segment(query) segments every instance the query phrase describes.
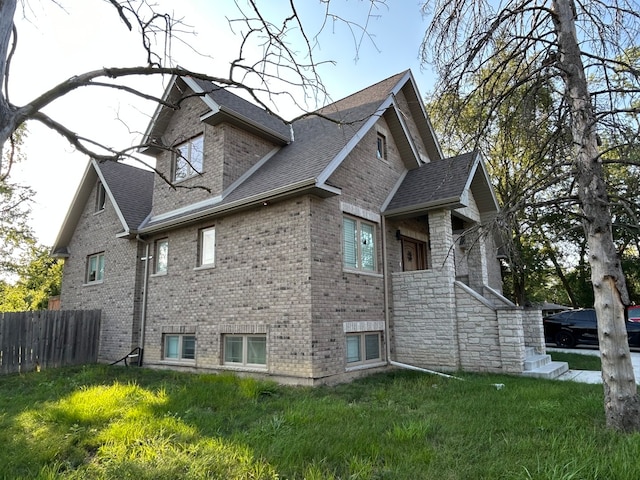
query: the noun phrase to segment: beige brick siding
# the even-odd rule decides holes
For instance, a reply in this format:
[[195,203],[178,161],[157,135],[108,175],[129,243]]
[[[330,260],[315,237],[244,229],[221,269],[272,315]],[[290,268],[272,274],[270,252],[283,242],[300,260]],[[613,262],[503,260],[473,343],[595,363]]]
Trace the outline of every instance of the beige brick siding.
[[[272,375],[312,378],[310,255],[309,198],[303,197],[269,205],[262,208],[216,219],[186,228],[169,232],[169,261],[167,274],[149,278],[145,358],[147,364],[162,365],[162,334],[178,327],[187,327],[197,335],[197,350],[195,367],[209,369],[222,369],[222,333],[266,333],[268,338],[268,373]],[[216,259],[214,268],[197,269],[198,229],[215,225],[216,233]]]
[[[138,319],[133,317],[140,298],[139,293],[135,287],[138,247],[137,242],[116,238],[116,234],[122,231],[122,225],[110,201],[107,200],[105,209],[98,213],[94,212],[96,189],[95,186],[84,209],[69,247],[72,256],[65,260],[61,294],[61,309],[102,309],[101,335],[99,357],[99,361],[112,361],[120,358],[129,353],[137,345]],[[87,256],[104,251],[105,261],[104,281],[96,284],[85,284],[85,277]]]
[[[153,205],[153,215],[165,213],[218,195],[275,147],[275,145],[227,123],[211,126],[202,122],[198,119],[207,109],[199,97],[193,97],[181,102],[181,108],[174,113],[162,138],[165,145],[174,147],[198,134],[204,134],[203,174],[180,181],[175,189],[165,180],[156,176],[155,181]],[[171,181],[174,155],[171,151],[164,151],[156,157],[156,169],[164,174],[167,180]]]

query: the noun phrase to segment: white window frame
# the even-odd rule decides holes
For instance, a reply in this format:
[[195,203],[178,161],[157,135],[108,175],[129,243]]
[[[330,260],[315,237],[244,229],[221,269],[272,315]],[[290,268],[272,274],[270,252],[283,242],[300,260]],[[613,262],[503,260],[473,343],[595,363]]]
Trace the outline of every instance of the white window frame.
[[204,228],[199,230],[198,235],[198,259],[197,266],[201,268],[210,268],[215,266],[216,235],[215,226]]
[[[85,276],[85,284],[93,284],[102,283],[104,279],[104,270],[105,256],[104,252],[100,252],[87,256]],[[92,260],[95,259],[95,269],[92,268]],[[96,277],[92,278],[92,274],[95,270],[95,276]]]
[[[166,275],[168,272],[168,262],[169,242],[168,238],[164,238],[156,240],[154,248],[154,275]],[[162,246],[165,245],[165,251],[161,253]]]
[[204,160],[204,135],[200,134],[178,145],[176,148],[173,165],[173,182],[179,182],[195,176],[201,174],[203,170]]
[[387,140],[386,136],[382,133],[378,131],[376,138],[376,154],[377,158],[383,160],[387,160]]
[[97,213],[104,211],[106,204],[106,197],[107,199],[106,190],[102,181],[98,181],[96,188],[95,207],[94,212]]
[[[233,366],[264,369],[267,367],[268,355],[268,351],[267,338],[266,334],[254,333],[256,334],[223,334],[223,351],[222,356],[223,364],[229,366]],[[248,348],[250,339],[259,339],[264,342],[264,363],[258,363],[249,361],[249,348]],[[229,346],[227,342],[231,340],[241,340],[241,359],[237,361],[229,359],[227,353],[228,355]]]
[[[348,367],[379,363],[383,361],[382,354],[382,343],[381,332],[377,331],[370,331],[366,332],[354,332],[346,334],[345,345],[345,359]],[[369,356],[376,352],[371,352],[367,340],[371,340],[375,336],[377,348],[377,356]],[[357,345],[357,358],[354,360],[352,349],[354,345]],[[350,360],[350,350],[352,354]],[[354,342],[355,339],[357,343]]]
[[[195,362],[196,354],[196,337],[194,333],[183,334],[173,333],[165,333],[163,336],[163,354],[162,356],[163,360],[177,362]],[[178,341],[175,350],[175,356],[169,356],[170,351],[169,342],[174,339]],[[190,355],[187,349],[190,342],[193,346],[193,353]]]
[[[345,215],[343,219],[342,245],[343,249],[343,267],[347,269],[373,273],[377,273],[377,233],[376,224],[359,218]],[[372,261],[371,265],[364,265],[364,259],[367,254],[367,250],[365,246],[370,239],[373,243],[372,252],[369,252]],[[347,222],[352,222],[355,227],[353,230],[354,238],[351,240],[347,226]],[[354,258],[355,262],[348,261],[352,255]],[[365,228],[371,232],[363,232]]]

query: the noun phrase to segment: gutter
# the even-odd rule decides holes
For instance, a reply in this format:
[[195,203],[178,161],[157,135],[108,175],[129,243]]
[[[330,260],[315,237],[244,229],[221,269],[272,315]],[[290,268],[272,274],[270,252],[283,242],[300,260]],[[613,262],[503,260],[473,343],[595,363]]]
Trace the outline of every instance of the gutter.
[[[316,179],[312,178],[289,185],[228,203],[213,206],[205,209],[182,215],[178,215],[174,218],[149,226],[141,227],[138,231],[142,234],[146,234],[173,228],[190,223],[194,223],[210,216],[222,214],[245,208],[250,208],[254,206],[278,200],[287,197],[301,194],[308,190],[310,191],[315,188],[327,192],[328,196],[339,194],[340,191],[328,185],[317,184]],[[153,222],[155,218],[150,218],[148,222]]]

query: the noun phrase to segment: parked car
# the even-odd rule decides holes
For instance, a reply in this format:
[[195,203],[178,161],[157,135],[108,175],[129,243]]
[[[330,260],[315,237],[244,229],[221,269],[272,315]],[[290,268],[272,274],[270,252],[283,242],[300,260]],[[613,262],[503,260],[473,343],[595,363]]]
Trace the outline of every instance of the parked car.
[[640,323],[640,306],[634,305],[635,306],[631,306],[627,307],[627,317],[629,322]]
[[[555,343],[558,347],[568,348],[572,348],[579,344],[592,345],[598,345],[598,338],[596,314],[595,309],[577,309],[567,311],[544,317],[543,322],[545,337],[547,342]],[[629,344],[632,347],[640,347],[640,323],[636,322],[626,321],[626,326]]]

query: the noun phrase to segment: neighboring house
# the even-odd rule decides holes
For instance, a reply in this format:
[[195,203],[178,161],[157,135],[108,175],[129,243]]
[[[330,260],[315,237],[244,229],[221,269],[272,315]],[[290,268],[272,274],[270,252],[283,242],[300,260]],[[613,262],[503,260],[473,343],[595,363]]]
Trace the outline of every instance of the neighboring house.
[[179,110],[160,105],[145,135],[146,150],[165,179],[139,168],[112,162],[90,162],[54,247],[54,255],[66,258],[61,295],[62,308],[103,309],[100,360],[115,361],[140,345],[146,366],[193,370],[248,372],[267,375],[283,383],[312,384],[336,382],[399,365],[446,371],[459,370],[522,373],[527,352],[545,353],[540,311],[517,308],[502,296],[500,270],[492,237],[467,232],[492,220],[499,209],[483,162],[477,152],[444,159],[411,73],[406,70],[288,125],[227,90],[192,78],[174,78],[164,94],[167,102],[180,104]]

